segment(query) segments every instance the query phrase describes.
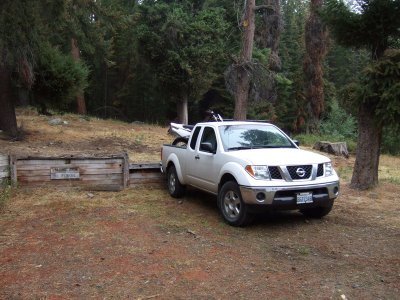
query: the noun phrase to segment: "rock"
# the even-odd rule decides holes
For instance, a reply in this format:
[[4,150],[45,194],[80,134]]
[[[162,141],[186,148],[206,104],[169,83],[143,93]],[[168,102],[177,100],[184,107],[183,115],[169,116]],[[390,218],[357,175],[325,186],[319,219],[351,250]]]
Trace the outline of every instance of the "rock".
[[94,194],[93,193],[89,193],[86,195],[90,198],[93,198],[94,196]]
[[53,118],[55,119],[51,119],[48,123],[50,125],[62,125],[63,123],[63,121],[59,118]]

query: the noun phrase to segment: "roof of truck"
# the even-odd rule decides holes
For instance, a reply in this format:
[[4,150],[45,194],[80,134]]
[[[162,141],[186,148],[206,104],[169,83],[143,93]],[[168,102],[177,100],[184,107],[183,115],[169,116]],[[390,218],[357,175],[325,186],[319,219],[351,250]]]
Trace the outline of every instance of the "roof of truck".
[[269,125],[273,125],[267,121],[261,121],[256,120],[258,121],[223,121],[219,122],[215,121],[209,122],[201,122],[196,124],[196,126],[199,125],[203,126],[206,125],[222,126],[231,125],[239,125],[252,124],[256,124],[261,125],[259,124]]

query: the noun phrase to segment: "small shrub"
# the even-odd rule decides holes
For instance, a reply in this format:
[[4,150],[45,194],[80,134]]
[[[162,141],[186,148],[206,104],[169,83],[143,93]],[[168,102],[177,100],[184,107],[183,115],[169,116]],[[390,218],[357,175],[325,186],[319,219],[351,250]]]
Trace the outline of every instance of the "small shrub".
[[326,119],[322,121],[320,126],[321,134],[325,135],[329,135],[336,136],[342,138],[356,138],[356,121],[354,117],[346,112],[344,109],[339,106],[337,100],[333,100],[330,105],[330,110],[328,114]]

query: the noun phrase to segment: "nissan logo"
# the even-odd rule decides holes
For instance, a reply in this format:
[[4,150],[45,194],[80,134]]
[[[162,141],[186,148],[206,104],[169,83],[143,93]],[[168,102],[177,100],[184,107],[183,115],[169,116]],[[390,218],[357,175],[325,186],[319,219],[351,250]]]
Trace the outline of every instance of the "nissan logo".
[[306,174],[306,172],[302,167],[301,169],[300,167],[296,169],[296,173],[299,177],[303,178]]

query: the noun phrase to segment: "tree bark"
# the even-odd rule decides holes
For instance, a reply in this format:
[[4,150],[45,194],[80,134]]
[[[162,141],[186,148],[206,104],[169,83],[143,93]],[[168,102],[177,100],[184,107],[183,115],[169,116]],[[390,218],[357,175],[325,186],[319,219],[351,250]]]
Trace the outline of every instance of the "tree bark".
[[[79,91],[76,96],[77,106],[77,113],[85,115],[87,113],[86,104],[83,91]],[[73,58],[75,61],[79,61],[80,59],[80,51],[78,46],[77,41],[75,38],[71,38],[71,54]]]
[[252,57],[253,45],[254,41],[255,23],[255,0],[247,0],[246,3],[245,12],[242,19],[242,24],[244,31],[242,41],[242,47],[239,59],[237,71],[237,84],[235,96],[235,101],[234,120],[246,120],[247,116],[247,106],[249,94],[250,84],[250,74],[248,68],[250,65]]
[[323,6],[323,0],[311,0],[310,5],[310,15],[305,24],[305,39],[306,53],[303,67],[306,81],[306,95],[309,102],[309,112],[307,128],[307,132],[315,133],[319,133],[319,124],[322,112],[324,111],[324,93],[323,70],[322,62],[326,54],[327,42],[327,33],[326,28],[317,12]]
[[12,87],[11,78],[11,72],[4,66],[0,65],[0,125],[0,129],[10,136],[14,138],[18,136],[18,129],[17,124],[14,104],[13,99]]
[[280,0],[273,0],[269,2],[271,2],[273,6],[273,9],[266,9],[263,16],[263,19],[266,27],[265,31],[265,47],[271,49],[268,68],[275,72],[281,72],[281,61],[279,55],[279,47],[280,37],[283,26],[282,22],[282,18],[280,4]]
[[188,124],[188,98],[185,94],[185,96],[183,96],[181,100],[177,102],[177,111],[179,122],[186,125]]
[[374,110],[369,107],[368,104],[362,103],[359,108],[358,125],[358,139],[356,155],[356,158],[350,187],[363,190],[375,187],[378,183],[378,172],[380,149],[382,134],[382,126],[376,123]]

